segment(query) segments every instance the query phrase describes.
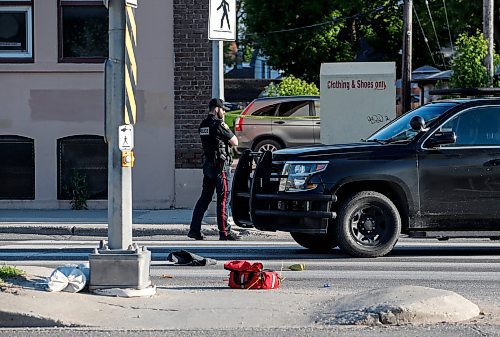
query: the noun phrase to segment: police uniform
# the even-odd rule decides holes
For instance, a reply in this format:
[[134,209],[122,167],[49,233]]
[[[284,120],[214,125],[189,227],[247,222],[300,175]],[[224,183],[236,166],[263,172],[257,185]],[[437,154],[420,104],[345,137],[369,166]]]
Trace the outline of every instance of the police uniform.
[[212,199],[215,190],[217,194],[217,223],[221,240],[227,239],[229,233],[231,229],[228,219],[230,215],[230,194],[231,170],[232,158],[230,150],[229,141],[234,135],[227,125],[213,114],[211,113],[200,123],[199,132],[203,148],[204,161],[203,168],[203,183],[202,192],[193,212],[193,215],[188,236],[198,239],[204,238],[200,235],[202,219]]

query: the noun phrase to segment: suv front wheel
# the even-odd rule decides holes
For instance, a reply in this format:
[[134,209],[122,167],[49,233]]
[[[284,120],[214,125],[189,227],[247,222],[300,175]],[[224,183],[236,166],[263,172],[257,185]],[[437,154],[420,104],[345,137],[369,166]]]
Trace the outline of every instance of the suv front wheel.
[[345,252],[356,257],[379,257],[387,254],[392,250],[398,239],[401,231],[401,219],[397,208],[391,200],[383,194],[373,191],[365,191],[354,194],[341,205],[338,216],[337,228],[337,232],[339,247]]
[[265,139],[261,141],[259,141],[255,146],[253,151],[260,152],[264,153],[262,152],[270,151],[272,152],[280,149],[283,147],[278,141],[271,139]]

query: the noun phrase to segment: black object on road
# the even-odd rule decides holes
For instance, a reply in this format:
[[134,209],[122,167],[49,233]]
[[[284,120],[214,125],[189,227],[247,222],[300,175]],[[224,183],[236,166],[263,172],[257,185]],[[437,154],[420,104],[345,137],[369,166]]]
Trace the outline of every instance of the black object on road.
[[205,258],[201,256],[197,255],[185,250],[180,251],[172,252],[167,256],[167,260],[175,263],[175,265],[194,266],[199,266],[216,265],[217,263],[216,259]]

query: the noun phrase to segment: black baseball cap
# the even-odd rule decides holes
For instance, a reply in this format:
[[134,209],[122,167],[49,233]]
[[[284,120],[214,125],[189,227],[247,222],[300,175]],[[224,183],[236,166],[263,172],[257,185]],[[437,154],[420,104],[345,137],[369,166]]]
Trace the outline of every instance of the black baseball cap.
[[223,110],[228,111],[229,109],[224,106],[224,102],[222,99],[216,98],[212,98],[209,103],[209,108],[210,110],[216,107],[222,108]]

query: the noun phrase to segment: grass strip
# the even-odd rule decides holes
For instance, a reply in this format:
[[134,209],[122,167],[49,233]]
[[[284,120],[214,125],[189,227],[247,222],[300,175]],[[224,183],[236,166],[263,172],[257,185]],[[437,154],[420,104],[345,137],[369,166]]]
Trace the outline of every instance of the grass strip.
[[25,272],[15,267],[11,266],[3,265],[4,266],[0,266],[0,284],[2,284],[3,283],[5,279],[11,278],[23,275]]

